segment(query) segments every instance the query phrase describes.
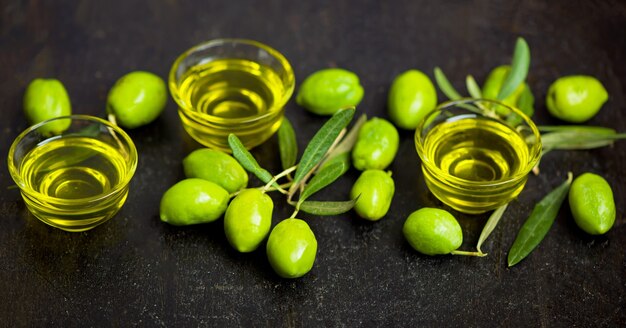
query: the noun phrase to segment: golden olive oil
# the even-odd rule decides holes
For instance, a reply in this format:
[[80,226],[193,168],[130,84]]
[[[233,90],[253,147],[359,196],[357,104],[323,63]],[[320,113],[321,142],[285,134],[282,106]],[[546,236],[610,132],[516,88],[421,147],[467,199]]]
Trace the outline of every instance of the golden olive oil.
[[[36,191],[40,195],[24,195],[34,214],[49,224],[68,230],[86,230],[97,224],[105,217],[110,217],[111,212],[115,212],[122,206],[127,194],[127,187],[122,190],[116,191],[124,178],[128,166],[123,155],[109,144],[93,138],[83,137],[65,137],[52,139],[38,146],[25,155],[21,163],[20,175],[28,189]],[[112,193],[108,198],[99,199]]]
[[424,138],[424,153],[439,170],[424,169],[427,184],[435,195],[454,208],[467,213],[479,213],[494,208],[494,204],[502,204],[502,200],[509,200],[516,196],[523,188],[526,178],[509,183],[509,179],[524,173],[529,161],[529,149],[523,137],[516,130],[501,122],[490,118],[475,117],[455,120],[436,125]]
[[[220,59],[191,67],[180,79],[177,89],[179,98],[183,108],[180,113],[184,127],[194,139],[207,146],[230,150],[226,140],[229,133],[235,133],[248,148],[258,145],[261,140],[265,140],[277,130],[282,120],[282,108],[286,91],[283,79],[270,67],[250,60],[240,59]],[[199,114],[206,114],[210,116],[195,115]]]
[[194,66],[186,72],[180,80],[179,91],[179,97],[191,110],[214,116],[225,118],[243,118],[256,116],[268,112],[282,96],[284,92],[284,85],[279,75],[269,67],[249,60],[237,59],[223,59],[213,61],[200,65]]

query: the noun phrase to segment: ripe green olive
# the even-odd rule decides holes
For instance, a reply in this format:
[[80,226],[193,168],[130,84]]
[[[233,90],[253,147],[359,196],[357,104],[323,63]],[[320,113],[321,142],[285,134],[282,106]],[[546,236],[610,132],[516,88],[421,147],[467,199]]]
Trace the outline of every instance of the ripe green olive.
[[[63,116],[71,115],[71,104],[66,89],[60,81],[55,79],[34,79],[28,86],[25,92],[23,102],[24,112],[27,119],[31,125],[39,123],[46,120]],[[39,129],[43,134],[56,135],[61,133],[69,127],[71,122],[70,120],[58,120]]]
[[576,223],[581,229],[590,234],[595,235],[603,234],[610,230],[615,221],[616,215],[616,208],[611,187],[607,181],[601,176],[591,173],[585,173],[575,178],[570,188],[568,197],[570,208]]
[[387,120],[375,117],[364,123],[360,130],[352,152],[352,158],[354,167],[359,170],[376,169],[384,169],[391,164],[395,157],[399,146],[399,135],[397,129]]
[[577,123],[581,123],[590,119],[598,113],[602,106],[608,99],[608,94],[601,82],[592,76],[577,75],[575,76],[567,76],[559,78],[549,87],[546,99],[546,106],[551,115],[568,122]]
[[410,214],[403,226],[403,234],[411,246],[419,252],[428,255],[433,255],[448,254],[460,247],[463,240],[462,230],[459,224],[452,214],[444,210],[435,208],[423,208]]
[[231,246],[240,252],[251,252],[257,249],[270,231],[273,207],[272,199],[265,193],[257,189],[244,189],[231,201],[226,211],[224,218],[224,226],[225,234]]
[[358,105],[362,99],[364,92],[357,75],[345,69],[331,68],[317,71],[306,78],[300,87],[296,99],[297,104],[318,115],[331,115],[343,108],[354,106]]
[[270,265],[278,275],[284,278],[297,278],[303,276],[311,270],[315,260],[317,249],[317,241],[315,236],[306,222],[302,220],[294,218],[290,218],[284,220],[277,224],[271,232],[268,239],[266,251]]
[[160,205],[160,219],[164,222],[174,225],[180,226],[212,222],[218,219],[226,211],[229,199],[229,194],[225,189],[212,182],[201,179],[192,178],[183,180],[177,183],[166,191],[162,197]]
[[391,176],[391,172],[374,169],[363,171],[351,189],[350,197],[353,199],[359,197],[354,207],[354,209],[360,217],[368,220],[375,221],[380,219],[385,216],[389,209],[392,201],[395,190],[394,182]]
[[165,107],[167,100],[167,92],[165,82],[158,76],[152,73],[143,71],[135,71],[125,75],[118,79],[109,92],[107,100],[107,112],[115,117],[117,123],[121,126],[130,129],[136,128],[147,124],[155,120],[161,113]]
[[408,70],[395,78],[391,86],[388,97],[388,111],[392,122],[397,126],[403,129],[415,129],[421,120],[431,111],[437,106],[437,95],[435,87],[427,75],[417,70]]
[[184,174],[188,178],[199,178],[213,182],[226,189],[229,193],[233,193],[246,187],[248,183],[248,175],[238,161],[228,154],[218,150],[204,148],[193,151],[183,161]]

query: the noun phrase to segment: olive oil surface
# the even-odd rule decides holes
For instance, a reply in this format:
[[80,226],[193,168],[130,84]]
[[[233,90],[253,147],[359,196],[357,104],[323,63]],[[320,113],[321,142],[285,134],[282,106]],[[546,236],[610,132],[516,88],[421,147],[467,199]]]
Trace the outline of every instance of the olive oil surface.
[[434,165],[447,174],[463,180],[480,182],[504,180],[516,175],[522,171],[529,159],[529,152],[527,144],[518,132],[506,125],[494,120],[486,118],[467,118],[440,124],[434,127],[427,135],[424,142],[424,150],[428,157],[433,159]]
[[271,68],[253,61],[241,59],[221,59],[194,66],[184,74],[178,87],[180,100],[185,104],[187,109],[222,118],[243,118],[261,115],[275,108],[276,103],[282,101],[285,87],[279,75]]
[[66,137],[46,142],[29,152],[23,159],[21,172],[23,180],[29,188],[49,197],[68,200],[94,197],[105,194],[117,187],[126,171],[127,165],[123,156],[111,146],[101,141],[92,138],[78,137]]

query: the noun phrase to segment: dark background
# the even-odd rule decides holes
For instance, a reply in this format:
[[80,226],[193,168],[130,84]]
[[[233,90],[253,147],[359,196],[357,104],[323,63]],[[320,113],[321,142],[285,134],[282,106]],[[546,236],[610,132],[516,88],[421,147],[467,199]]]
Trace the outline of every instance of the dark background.
[[[197,326],[225,324],[251,326],[387,325],[418,326],[624,326],[626,322],[626,219],[626,140],[596,151],[555,151],[543,158],[540,176],[533,176],[485,245],[486,258],[451,256],[428,257],[411,250],[401,234],[402,223],[411,212],[425,206],[444,207],[426,189],[410,131],[402,131],[400,149],[391,168],[397,189],[389,215],[377,223],[363,222],[353,212],[335,217],[299,216],[309,223],[319,243],[316,265],[306,277],[294,280],[279,279],[266,261],[264,247],[251,254],[239,254],[227,244],[221,222],[179,229],[160,222],[158,215],[159,198],[167,188],[183,178],[181,159],[198,146],[184,133],[171,99],[160,118],[150,125],[129,131],[141,156],[126,204],[114,219],[86,233],[68,233],[44,225],[27,212],[2,160],[0,169],[0,326]],[[626,3],[615,1],[160,1],[0,1],[0,147],[5,157],[12,140],[28,125],[22,112],[22,95],[27,84],[36,77],[56,77],[64,83],[72,100],[73,112],[103,116],[107,92],[119,76],[134,70],[149,70],[165,78],[176,56],[196,43],[222,37],[250,38],[266,43],[283,53],[293,65],[298,85],[308,74],[326,67],[342,67],[358,73],[366,94],[357,111],[386,118],[387,89],[396,75],[410,68],[420,69],[432,77],[433,67],[440,66],[459,90],[464,90],[465,75],[473,74],[481,84],[492,67],[510,62],[516,38],[523,35],[531,47],[532,59],[528,80],[537,96],[535,121],[539,124],[564,124],[547,114],[544,99],[549,84],[562,75],[585,74],[596,76],[606,87],[611,98],[589,123],[626,131]],[[616,225],[605,236],[591,237],[578,229],[566,204],[542,244],[525,260],[512,268],[506,267],[506,255],[521,225],[539,198],[566,179],[567,170],[576,174],[595,171],[611,183],[617,207]],[[301,150],[325,120],[297,106],[292,97],[285,114],[295,125]],[[463,249],[472,251],[488,215],[470,216],[455,213],[465,231]],[[252,151],[261,164],[277,174],[279,166],[276,138]],[[333,187],[321,193],[317,199],[346,199],[358,172],[352,169]],[[291,214],[291,209],[275,194],[274,224]]]

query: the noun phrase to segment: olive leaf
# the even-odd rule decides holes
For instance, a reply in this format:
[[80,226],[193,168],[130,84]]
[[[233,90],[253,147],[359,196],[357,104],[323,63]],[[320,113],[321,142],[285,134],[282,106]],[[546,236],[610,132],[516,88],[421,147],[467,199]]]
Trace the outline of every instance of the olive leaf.
[[521,83],[525,80],[528,73],[530,62],[530,51],[527,43],[523,38],[519,37],[517,40],[514,52],[510,71],[507,75],[498,94],[497,99],[502,100],[506,98],[514,92]]
[[558,187],[546,195],[540,202],[535,205],[531,214],[521,228],[509,252],[507,261],[509,267],[518,263],[533,251],[543,239],[553,224],[560,208],[568,193],[573,177],[569,171],[567,180]]
[[359,132],[362,126],[367,120],[367,116],[363,113],[357,120],[353,126],[347,134],[343,138],[339,144],[327,154],[327,155],[322,161],[318,170],[325,166],[328,162],[332,160],[336,157],[350,152],[355,144],[358,137]]
[[626,133],[617,133],[613,130],[607,128],[595,127],[587,130],[580,127],[576,127],[572,129],[561,129],[557,131],[543,134],[541,138],[543,148],[547,150],[552,150],[556,149],[561,150],[592,149],[611,145],[615,140],[626,139]]
[[474,98],[478,99],[482,98],[482,94],[481,90],[476,81],[472,75],[468,75],[466,78],[466,83],[467,89],[470,95]]
[[339,159],[338,161],[334,161],[323,167],[306,185],[300,196],[298,203],[302,203],[303,202],[312,195],[330,184],[343,175],[350,167],[350,163]]
[[318,165],[339,134],[348,124],[352,119],[355,112],[355,108],[347,108],[337,112],[321,127],[311,140],[305,149],[295,174],[293,183],[291,188],[293,189],[298,187],[298,183]]
[[617,133],[614,129],[598,126],[574,125],[565,125],[563,126],[537,126],[537,129],[541,132],[576,132],[591,133],[611,135]]
[[532,92],[532,91],[528,85],[526,85],[526,86],[523,90],[517,102],[517,107],[525,114],[529,117],[532,117],[534,113],[534,104],[535,98]]
[[289,120],[285,117],[282,122],[280,127],[277,132],[279,149],[283,171],[295,165],[297,158],[298,149],[295,132]]
[[462,98],[460,94],[456,91],[447,78],[443,72],[439,67],[435,67],[434,72],[436,82],[442,92],[451,100],[456,100]]
[[[248,171],[254,174],[258,178],[265,183],[272,181],[273,177],[269,172],[261,167],[256,160],[248,150],[243,145],[239,139],[236,135],[231,133],[228,137],[228,142],[234,156],[241,165]],[[273,185],[278,186],[274,181]]]
[[299,209],[304,212],[315,215],[325,216],[330,215],[336,215],[344,213],[348,211],[353,208],[358,198],[354,198],[356,199],[345,201],[304,201],[299,205]]
[[493,212],[484,226],[479,238],[476,248],[479,253],[483,253],[481,249],[482,244],[483,244],[493,231],[499,222],[502,217],[508,206],[508,203],[499,207]]

